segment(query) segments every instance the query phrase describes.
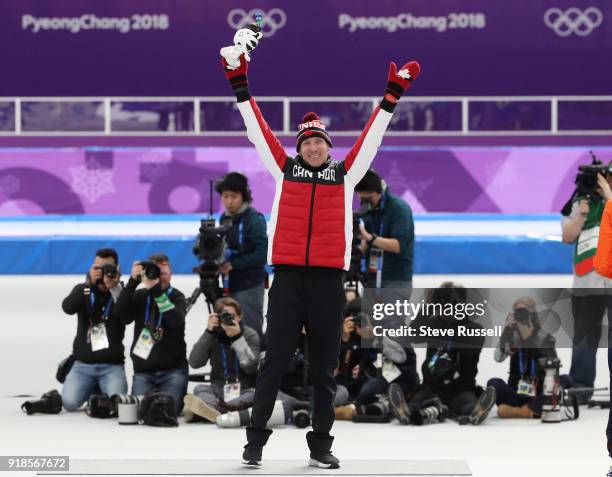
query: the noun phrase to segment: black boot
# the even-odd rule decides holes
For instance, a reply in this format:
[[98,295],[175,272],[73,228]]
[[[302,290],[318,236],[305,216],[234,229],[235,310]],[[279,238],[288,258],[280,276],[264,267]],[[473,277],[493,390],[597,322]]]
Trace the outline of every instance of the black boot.
[[51,390],[41,396],[41,399],[37,401],[27,401],[22,404],[21,409],[29,415],[36,413],[53,414],[57,414],[61,411],[63,402],[61,396],[57,390]]
[[244,447],[244,450],[242,458],[242,464],[250,466],[257,466],[261,465],[263,447],[265,446],[272,432],[270,429],[257,429],[249,426],[246,428],[247,438],[247,443]]
[[307,441],[310,452],[310,456],[309,465],[315,467],[331,469],[337,469],[340,467],[338,459],[332,455],[331,448],[334,438],[327,433],[320,433],[312,431],[309,431],[306,436]]

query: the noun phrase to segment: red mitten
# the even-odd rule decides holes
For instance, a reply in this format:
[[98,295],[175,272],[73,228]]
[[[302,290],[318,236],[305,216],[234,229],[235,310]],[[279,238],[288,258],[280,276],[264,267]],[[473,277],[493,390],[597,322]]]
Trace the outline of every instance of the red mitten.
[[248,87],[248,79],[247,74],[248,68],[248,64],[243,54],[240,57],[240,64],[236,69],[231,69],[224,57],[220,58],[224,68],[225,74],[239,102],[240,101],[245,101],[249,99],[250,95]]
[[412,82],[420,74],[420,67],[418,63],[413,61],[407,63],[398,71],[395,63],[391,62],[389,67],[388,76],[388,82],[385,90],[385,94],[389,94],[399,100],[404,91],[409,88]]

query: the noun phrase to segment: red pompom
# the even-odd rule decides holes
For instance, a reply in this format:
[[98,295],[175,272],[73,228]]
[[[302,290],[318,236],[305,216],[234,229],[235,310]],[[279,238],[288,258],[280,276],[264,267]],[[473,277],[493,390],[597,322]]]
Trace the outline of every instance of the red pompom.
[[310,112],[303,116],[302,123],[304,123],[309,122],[309,121],[320,120],[320,117],[314,112]]

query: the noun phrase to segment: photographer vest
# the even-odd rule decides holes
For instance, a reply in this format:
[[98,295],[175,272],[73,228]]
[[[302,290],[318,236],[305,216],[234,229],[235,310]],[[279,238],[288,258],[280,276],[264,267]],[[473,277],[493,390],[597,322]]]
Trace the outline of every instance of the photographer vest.
[[601,219],[603,214],[604,204],[601,200],[589,199],[589,212],[576,243],[574,254],[574,269],[577,276],[582,276],[594,270],[594,258],[596,253],[599,236]]

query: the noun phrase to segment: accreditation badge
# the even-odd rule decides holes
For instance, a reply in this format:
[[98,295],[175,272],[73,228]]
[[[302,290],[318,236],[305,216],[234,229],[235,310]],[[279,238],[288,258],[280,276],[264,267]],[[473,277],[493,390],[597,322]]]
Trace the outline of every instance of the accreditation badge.
[[92,352],[103,350],[109,348],[109,343],[106,330],[106,327],[104,323],[98,324],[100,325],[92,326],[90,330],[90,339],[92,348]]
[[535,396],[535,386],[533,381],[529,380],[521,379],[518,384],[517,390],[517,394],[531,397]]
[[401,371],[399,369],[394,363],[390,361],[385,359],[383,362],[382,373],[383,378],[389,383],[393,382],[396,379],[401,375]]
[[224,402],[227,403],[236,399],[240,396],[240,392],[241,386],[239,381],[234,383],[226,383],[223,388],[224,394]]
[[147,360],[150,354],[155,343],[149,329],[145,327],[142,330],[133,351],[133,354],[145,360]]
[[381,266],[383,252],[380,248],[372,247],[370,251],[368,270],[371,273],[375,273],[380,270]]

